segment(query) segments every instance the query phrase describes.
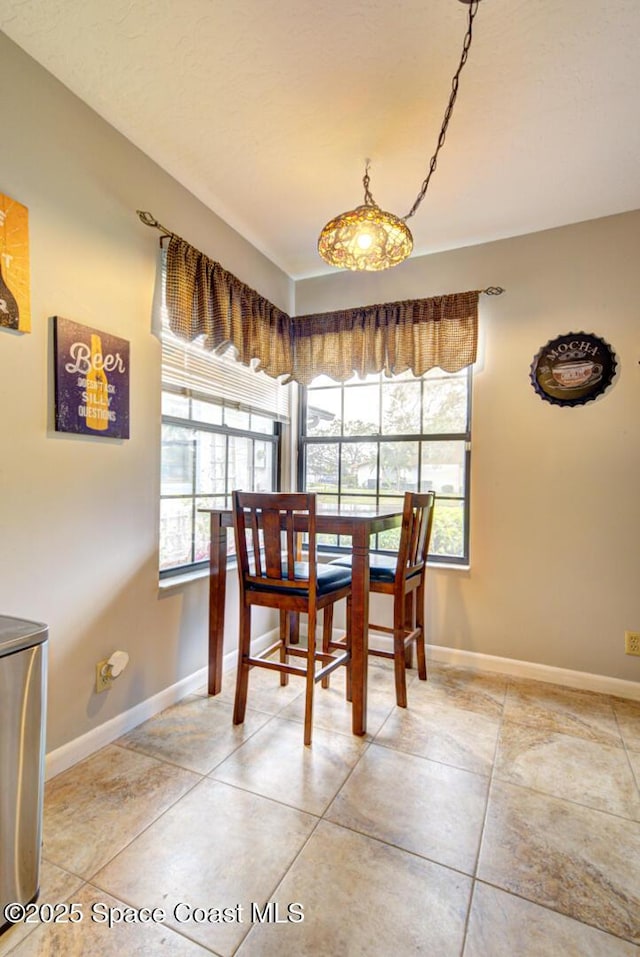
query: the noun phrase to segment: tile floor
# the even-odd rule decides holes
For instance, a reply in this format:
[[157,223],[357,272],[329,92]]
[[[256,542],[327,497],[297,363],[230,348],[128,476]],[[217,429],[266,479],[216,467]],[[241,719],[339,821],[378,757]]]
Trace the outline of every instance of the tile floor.
[[313,747],[302,746],[302,682],[281,689],[275,673],[252,671],[246,724],[231,726],[232,676],[220,696],[192,695],[48,783],[46,789],[41,902],[70,902],[82,920],[16,926],[0,938],[0,955],[198,956],[351,957],[566,957],[640,957],[640,703],[546,684],[432,664],[427,684],[411,677],[408,710],[395,708],[391,671],[375,660],[370,667],[369,734],[363,740],[352,736],[341,676],[333,675],[331,689],[317,688]]

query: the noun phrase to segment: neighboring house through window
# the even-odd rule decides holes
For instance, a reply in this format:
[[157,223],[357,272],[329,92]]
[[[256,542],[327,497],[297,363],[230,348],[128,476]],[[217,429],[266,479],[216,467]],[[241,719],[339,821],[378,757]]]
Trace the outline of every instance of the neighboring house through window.
[[[435,368],[418,379],[409,373],[387,379],[380,373],[361,380],[354,377],[342,385],[322,375],[300,392],[299,486],[317,493],[320,500],[342,505],[365,503],[401,505],[404,491],[435,491],[437,495],[430,551],[432,561],[467,564],[469,556],[468,536],[471,397],[471,367],[452,375]],[[396,550],[400,531],[395,529],[379,535],[376,548],[381,551]],[[349,547],[349,541],[325,536],[325,547]]]

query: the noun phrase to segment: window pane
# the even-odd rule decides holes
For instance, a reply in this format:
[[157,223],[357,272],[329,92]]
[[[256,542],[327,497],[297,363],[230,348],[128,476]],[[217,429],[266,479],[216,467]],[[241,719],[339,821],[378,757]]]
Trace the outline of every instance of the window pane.
[[197,497],[195,500],[195,507],[196,511],[195,522],[194,562],[206,561],[209,559],[210,533],[210,516],[205,512],[197,511],[202,508],[224,508],[230,505],[224,496],[217,497]]
[[356,442],[358,443],[341,443],[341,481],[343,489],[360,489],[364,490],[375,489],[378,447],[377,443]]
[[273,491],[273,443],[256,440],[254,443],[254,491]]
[[[184,417],[184,425],[162,424],[160,570],[165,572],[208,560],[210,536],[210,516],[197,510],[202,507],[230,508],[230,491],[235,489],[270,491],[277,487],[274,472],[280,438],[275,422],[270,416],[234,410],[226,418],[244,430],[250,420],[255,437],[229,435],[222,423],[224,406],[204,400],[187,400],[178,395],[174,404],[171,392],[163,395],[163,407]],[[228,530],[228,554],[233,557],[235,550],[232,530]]]
[[231,428],[244,430],[248,431],[250,426],[250,412],[231,408],[224,408],[224,424]]
[[307,435],[339,435],[341,430],[341,388],[331,388],[308,392],[306,427]]
[[338,455],[339,449],[337,445],[313,444],[306,447],[306,486],[309,491],[338,491]]
[[364,435],[378,433],[380,420],[380,390],[378,384],[373,385],[355,386],[344,389],[344,420],[343,431],[344,435]]
[[381,444],[381,488],[386,490],[399,491],[417,491],[418,483],[418,470],[419,450],[420,442],[395,442]]
[[217,425],[222,424],[223,411],[222,406],[215,403],[194,399],[192,403],[192,418],[198,421]]
[[463,496],[465,492],[465,441],[444,441],[438,442],[423,443],[422,450],[422,460],[421,491],[435,490],[438,496]]
[[192,499],[166,499],[161,501],[160,520],[160,570],[187,564],[192,561],[193,519]]
[[331,386],[335,384],[335,380],[334,380],[329,376],[323,375],[319,375],[311,383],[308,388],[309,394],[318,387]]
[[162,392],[162,415],[189,418],[189,400],[186,396],[170,392]]
[[[332,510],[337,508],[339,501],[338,496],[325,492],[320,492],[317,496],[317,505],[318,511],[322,511],[323,507]],[[317,545],[336,547],[338,540],[338,535],[318,534],[316,538]]]
[[261,416],[251,413],[250,420],[250,425],[251,431],[268,434],[274,434],[274,420],[268,417]]
[[[386,530],[377,536],[377,548],[384,550],[398,552],[401,530],[400,526],[395,528]],[[384,505],[402,510],[404,503],[403,498],[393,498],[392,497],[384,499]]]
[[162,429],[161,470],[161,492],[163,496],[169,495],[190,494],[193,488],[193,472],[195,440],[192,430],[169,424],[163,424]]
[[442,433],[465,432],[467,428],[467,377],[453,377],[425,379],[423,403],[423,432],[428,433]]
[[197,443],[196,458],[196,492],[210,494],[220,493],[225,494],[225,476],[226,442],[225,436],[211,432],[197,431],[195,434]]
[[456,557],[464,557],[464,508],[462,502],[437,498],[434,512],[432,534],[430,545],[430,553],[434,555]]
[[228,473],[227,486],[228,490],[241,489],[247,491],[253,490],[253,442],[250,438],[236,437],[230,437],[228,448]]
[[417,433],[421,433],[421,381],[414,381],[395,384],[383,385],[382,391],[383,413],[383,434],[392,434],[397,435]]

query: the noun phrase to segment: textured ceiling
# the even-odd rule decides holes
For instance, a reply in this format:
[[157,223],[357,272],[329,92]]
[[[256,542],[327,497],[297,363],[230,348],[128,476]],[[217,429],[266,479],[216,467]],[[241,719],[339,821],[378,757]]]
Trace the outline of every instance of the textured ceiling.
[[[56,77],[295,279],[328,271],[316,252],[317,233],[329,218],[362,202],[364,161],[371,159],[371,191],[381,207],[402,216],[408,212],[424,179],[436,142],[465,30],[469,6],[454,0],[153,0],[0,0],[0,28]],[[637,106],[640,87],[640,3],[636,0],[481,0],[474,28],[474,39],[449,133],[425,200],[410,222],[417,255],[486,241],[640,208],[640,125]]]

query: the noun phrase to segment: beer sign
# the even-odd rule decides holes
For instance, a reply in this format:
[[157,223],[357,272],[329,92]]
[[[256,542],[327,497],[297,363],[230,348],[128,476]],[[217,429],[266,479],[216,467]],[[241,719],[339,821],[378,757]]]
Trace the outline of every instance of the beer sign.
[[55,419],[57,431],[118,438],[129,438],[129,341],[60,317],[54,317],[55,393]]

